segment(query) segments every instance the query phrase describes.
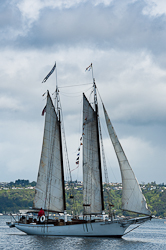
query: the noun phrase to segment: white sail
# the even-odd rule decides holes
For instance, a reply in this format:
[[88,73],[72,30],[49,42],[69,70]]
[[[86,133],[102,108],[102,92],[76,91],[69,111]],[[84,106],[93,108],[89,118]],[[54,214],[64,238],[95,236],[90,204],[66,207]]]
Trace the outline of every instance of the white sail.
[[35,193],[34,204],[34,208],[41,208],[48,210],[59,212],[63,212],[64,210],[63,193],[62,174],[60,142],[60,128],[58,118],[48,91],[47,96],[46,113],[45,120],[45,124],[43,141],[42,150],[36,187]]
[[97,122],[96,113],[89,103],[84,94],[83,97],[83,186],[84,184],[83,191],[84,214],[98,214],[102,213],[102,209],[101,192],[102,192],[100,182],[99,159],[98,151],[97,132]]
[[138,182],[130,165],[125,154],[116,134],[105,108],[103,104],[104,113],[109,134],[115,150],[118,160],[120,168],[122,179],[122,209],[125,210],[134,212],[142,214],[150,215],[151,214],[147,206],[146,200],[141,190]]

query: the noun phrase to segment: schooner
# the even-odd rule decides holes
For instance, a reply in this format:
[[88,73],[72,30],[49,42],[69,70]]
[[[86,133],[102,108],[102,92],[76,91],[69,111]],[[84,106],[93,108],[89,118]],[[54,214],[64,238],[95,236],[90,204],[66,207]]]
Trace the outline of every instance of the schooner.
[[[45,120],[43,140],[41,156],[34,199],[32,212],[37,212],[42,207],[47,214],[42,221],[27,216],[20,216],[20,219],[13,224],[16,228],[28,234],[34,235],[57,236],[81,236],[121,237],[126,233],[126,229],[133,224],[140,224],[152,218],[151,213],[147,206],[146,200],[143,194],[133,171],[129,163],[108,115],[104,104],[102,104],[108,131],[111,140],[117,157],[121,173],[122,181],[122,210],[132,212],[143,215],[142,217],[117,219],[113,216],[111,209],[110,210],[108,218],[105,217],[105,213],[103,191],[102,164],[101,163],[101,138],[98,107],[97,89],[94,77],[93,79],[94,106],[91,105],[83,92],[83,120],[82,124],[83,132],[82,136],[83,140],[82,146],[83,150],[82,160],[83,176],[83,218],[75,217],[70,220],[67,219],[64,178],[63,153],[61,123],[62,116],[60,107],[55,108],[48,90],[47,97],[46,106],[44,110],[45,116]],[[49,212],[59,213],[63,213],[63,219],[52,219],[48,217]],[[57,86],[56,93],[58,99],[59,92]],[[108,204],[110,208],[112,205]]]

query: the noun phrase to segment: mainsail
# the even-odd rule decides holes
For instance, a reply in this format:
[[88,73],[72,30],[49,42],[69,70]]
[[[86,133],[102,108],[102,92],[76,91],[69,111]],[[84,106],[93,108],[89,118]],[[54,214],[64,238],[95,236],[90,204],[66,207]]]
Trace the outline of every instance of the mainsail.
[[116,134],[105,108],[103,104],[103,106],[104,112],[107,126],[110,137],[116,153],[118,160],[120,168],[122,179],[122,209],[128,211],[130,211],[142,214],[149,215],[151,214],[147,206],[146,200],[141,190],[137,180],[131,167],[129,163],[121,145]]
[[63,165],[61,145],[61,138],[60,121],[59,121],[53,104],[50,96],[48,91],[47,93],[47,99],[46,110],[45,123],[42,150],[36,187],[35,193],[34,204],[33,203],[34,208],[42,208],[49,211],[63,212],[65,207],[64,192],[64,188]]
[[83,95],[83,184],[84,186],[83,191],[84,215],[89,214],[98,214],[102,213],[103,207],[102,194],[101,175],[101,171],[99,150],[99,146],[97,128],[98,124],[96,123],[98,122],[97,117],[97,113],[92,107],[88,101],[84,94]]

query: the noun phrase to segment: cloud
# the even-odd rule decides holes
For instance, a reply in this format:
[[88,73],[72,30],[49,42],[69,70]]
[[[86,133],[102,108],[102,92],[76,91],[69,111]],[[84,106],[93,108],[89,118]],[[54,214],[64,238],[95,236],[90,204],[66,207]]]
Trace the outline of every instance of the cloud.
[[14,110],[18,110],[22,108],[20,106],[18,100],[15,99],[11,97],[7,96],[3,96],[1,97],[0,95],[0,109],[3,110],[8,110],[8,109],[12,111]]
[[25,32],[23,29],[25,28],[22,22],[22,19],[21,14],[19,10],[13,3],[13,1],[9,1],[5,0],[1,5],[0,12],[0,28],[1,26],[0,33],[0,43],[3,48],[6,46],[12,46],[14,41],[20,36],[22,36],[26,33]]
[[[19,1],[15,7],[15,15],[19,10],[19,25],[14,20],[13,24],[15,24],[13,31],[17,36],[12,39],[18,47],[27,48],[34,48],[38,49],[44,47],[44,48],[56,45],[57,46],[73,46],[77,45],[84,46],[94,46],[103,49],[118,48],[124,50],[147,49],[154,53],[163,53],[165,45],[166,36],[165,35],[165,15],[160,15],[152,17],[144,14],[144,9],[149,6],[149,2],[141,1],[109,1],[108,3],[100,1],[95,1],[90,3],[86,1],[81,2],[77,1],[67,3],[66,1],[54,3],[53,1],[41,1]],[[3,39],[1,44],[4,46],[5,35],[2,34]],[[20,31],[20,24],[22,28]]]
[[13,181],[19,178],[34,180],[34,176],[37,175],[37,171],[39,164],[39,160],[41,151],[42,137],[42,128],[43,126],[34,122],[26,121],[16,119],[12,121],[10,119],[9,121],[5,120],[3,123],[1,120],[0,127],[1,131],[6,131],[5,133],[1,133],[0,152],[0,165],[3,170],[3,174],[0,181],[6,180]]
[[[153,140],[156,135],[156,131],[161,131],[161,126],[165,124],[165,87],[164,82],[165,76],[165,72],[154,63],[153,58],[149,53],[145,51],[141,53],[126,52],[111,50],[107,51],[88,49],[78,48],[63,49],[55,53],[55,58],[57,59],[58,81],[60,91],[61,101],[64,113],[64,122],[71,168],[72,170],[75,165],[75,158],[79,140],[81,136],[82,92],[84,91],[89,99],[92,85],[84,85],[79,87],[69,88],[61,88],[65,86],[86,84],[92,82],[91,77],[91,72],[85,72],[85,68],[89,65],[93,57],[94,63],[94,72],[98,89],[120,138],[130,140],[132,134],[135,139],[139,135],[146,150],[148,157],[149,144],[156,144]],[[44,51],[19,51],[7,50],[2,53],[5,59],[1,63],[1,68],[3,73],[2,80],[5,84],[2,89],[2,93],[1,106],[8,107],[8,113],[3,109],[0,110],[6,125],[10,120],[12,126],[1,126],[1,130],[4,131],[3,142],[5,146],[1,153],[4,159],[2,166],[6,167],[11,173],[11,168],[19,174],[19,176],[24,176],[24,169],[29,165],[33,166],[34,170],[33,174],[27,171],[26,177],[32,180],[37,178],[35,174],[38,168],[42,137],[42,133],[44,120],[41,116],[41,112],[45,104],[45,99],[41,96],[48,88],[53,93],[55,89],[55,75],[53,74],[45,84],[40,83],[53,66],[53,55]],[[141,151],[142,145],[138,139],[130,145],[140,145],[138,151],[141,152],[140,162],[145,162],[145,154]],[[132,155],[136,160],[138,152],[135,149],[134,153],[126,153],[130,160]],[[164,137],[159,141],[157,138],[157,145],[162,145],[164,151]],[[40,137],[38,132],[38,137],[35,136],[37,126],[40,128]],[[77,170],[73,172],[74,179],[77,178]],[[147,164],[147,173],[152,166]],[[81,179],[81,165],[78,171]],[[10,130],[11,135],[9,141],[7,139]],[[119,176],[118,170],[114,170],[116,175]],[[7,154],[10,154],[10,162],[7,158]],[[23,138],[16,143],[16,138]],[[152,159],[147,157],[146,163]],[[158,149],[156,154],[161,156]],[[148,173],[145,180],[149,180]],[[10,90],[14,96],[11,98]],[[112,164],[117,167],[117,161],[115,158],[116,165]],[[142,181],[139,173],[139,180]],[[107,135],[103,135],[105,140]],[[77,57],[79,55],[79,64]],[[153,169],[155,164],[153,160]]]
[[[152,1],[129,0],[125,1],[119,0],[69,1],[55,1],[51,0],[35,1],[28,0],[14,1],[4,1],[0,8],[1,13],[0,22],[1,27],[0,50],[1,55],[0,68],[0,75],[1,79],[0,86],[0,113],[2,122],[0,124],[2,138],[0,147],[1,163],[0,167],[7,170],[1,181],[10,181],[19,178],[36,180],[41,148],[44,118],[41,113],[46,101],[42,94],[49,88],[52,98],[56,85],[56,75],[52,75],[44,85],[41,82],[57,61],[57,76],[63,110],[65,130],[71,169],[75,168],[75,156],[82,132],[82,91],[93,101],[92,90],[92,72],[85,72],[85,68],[92,62],[94,75],[99,92],[119,137],[123,144],[126,153],[139,181],[154,181],[163,182],[165,142],[166,106],[165,96],[166,92],[165,84],[166,80],[165,33],[165,14],[161,11],[163,6],[156,2]],[[117,162],[113,150],[110,161],[116,176],[120,176],[119,170],[115,170]],[[73,171],[73,179],[80,179],[82,175],[81,165],[77,171]],[[107,134],[103,133],[103,138],[107,145]],[[100,109],[101,123],[105,123]],[[62,88],[73,84],[75,87]],[[156,165],[160,172],[156,172]],[[109,166],[110,177],[112,172]],[[146,170],[141,167],[146,165]]]
[[[165,85],[166,75],[164,70],[154,63],[153,58],[148,52],[142,50],[142,53],[129,53],[123,52],[119,53],[113,52],[112,55],[103,57],[109,61],[108,66],[101,72],[103,73],[109,72],[107,77],[104,77],[106,81],[102,84],[104,88],[101,90],[105,98],[106,104],[109,103],[110,107],[111,115],[113,119],[134,122],[141,122],[145,123],[152,122],[165,122],[165,119],[163,115],[165,112],[165,92],[166,90]],[[107,91],[104,95],[104,92],[107,88]],[[111,62],[111,58],[115,59]],[[122,72],[118,75],[118,71]],[[110,62],[108,59],[109,56]],[[113,110],[111,110],[112,106]]]
[[164,14],[165,16],[166,12],[166,2],[163,0],[158,1],[156,0],[146,0],[145,3],[146,1],[147,5],[144,9],[143,13],[147,15],[155,16],[159,16]]

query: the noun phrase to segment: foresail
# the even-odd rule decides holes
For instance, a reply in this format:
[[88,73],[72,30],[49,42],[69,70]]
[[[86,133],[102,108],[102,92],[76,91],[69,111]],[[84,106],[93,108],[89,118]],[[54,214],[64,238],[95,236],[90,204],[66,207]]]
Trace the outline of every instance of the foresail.
[[102,213],[102,208],[101,191],[102,193],[100,182],[99,159],[98,151],[97,130],[97,122],[96,113],[91,106],[88,101],[84,94],[83,96],[83,195],[84,215],[87,214],[98,214]]
[[45,123],[42,150],[36,187],[35,193],[34,204],[34,208],[42,208],[46,210],[54,211],[59,212],[63,212],[64,210],[63,192],[62,173],[61,159],[60,140],[60,128],[58,119],[50,96],[48,91],[47,98],[46,110]]
[[142,214],[149,215],[151,214],[147,206],[146,200],[141,190],[138,182],[130,165],[125,154],[116,134],[105,108],[103,104],[103,107],[107,126],[110,137],[116,153],[118,160],[120,168],[122,179],[122,209],[125,210],[134,212]]

